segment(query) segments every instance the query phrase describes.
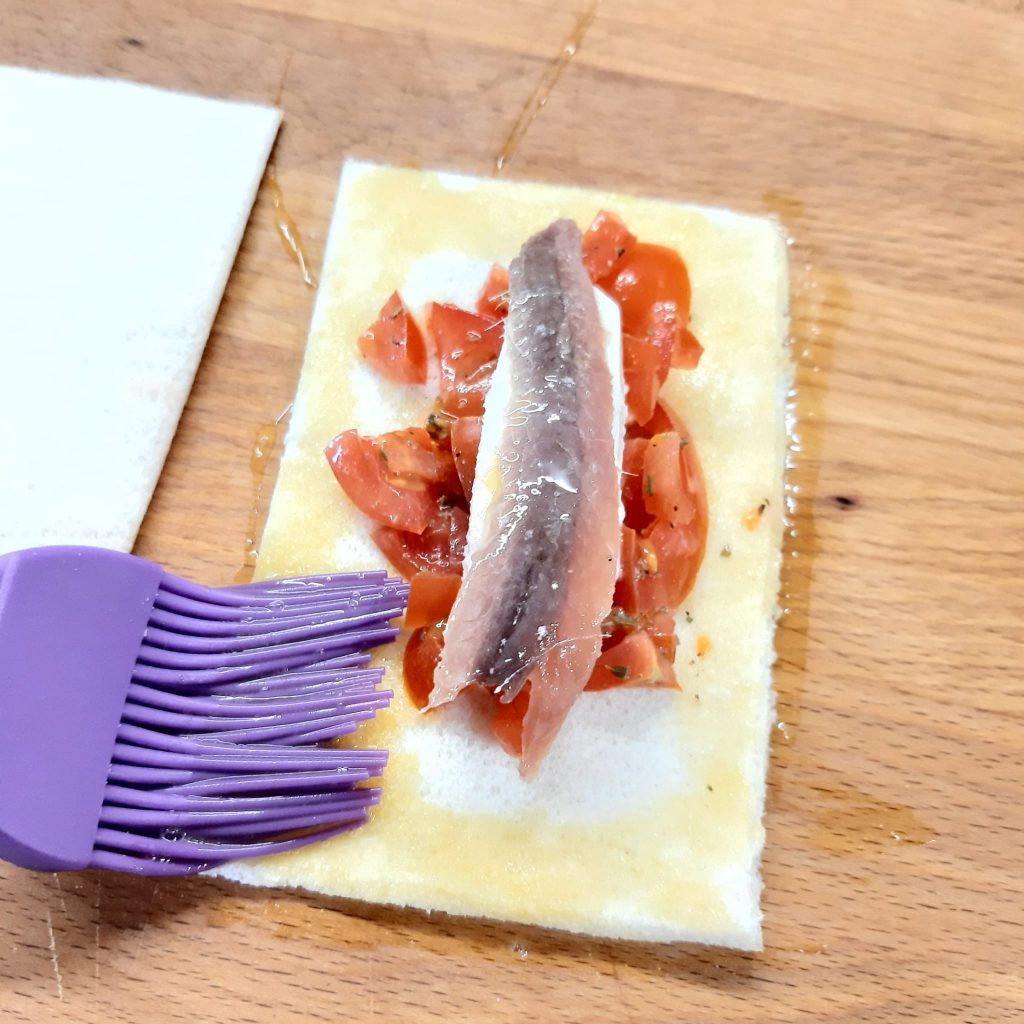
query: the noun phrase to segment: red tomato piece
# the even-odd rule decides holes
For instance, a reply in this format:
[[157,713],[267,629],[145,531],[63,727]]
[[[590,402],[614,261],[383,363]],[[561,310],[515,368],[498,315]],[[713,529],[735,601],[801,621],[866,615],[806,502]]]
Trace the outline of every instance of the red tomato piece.
[[444,410],[455,415],[480,415],[483,411],[483,402],[503,339],[503,324],[501,320],[444,304],[432,303],[427,310],[427,329],[439,354],[441,377],[441,403]]
[[600,654],[594,669],[585,687],[589,692],[625,686],[653,686],[664,685],[661,662],[658,656],[658,650],[651,636],[643,629],[628,634]]
[[421,572],[412,577],[404,624],[406,628],[413,629],[440,623],[447,618],[456,599],[461,582],[461,575],[453,573]]
[[625,524],[635,530],[642,530],[651,522],[652,516],[647,510],[644,495],[644,464],[649,441],[642,438],[626,440],[624,444],[621,488],[622,500],[625,513]]
[[688,526],[675,526],[658,519],[641,540],[640,546],[645,551],[638,561],[643,571],[637,572],[636,583],[638,608],[642,613],[677,607],[692,588],[703,554],[706,526],[702,519],[695,518]]
[[665,609],[642,617],[643,627],[651,637],[657,650],[661,673],[661,685],[679,687],[674,666],[675,657],[679,642],[675,631],[676,625],[674,615]]
[[482,421],[482,416],[463,416],[453,421],[450,437],[454,462],[463,491],[467,499],[471,498],[473,481],[475,477],[475,469],[479,447]]
[[435,504],[431,518],[423,530],[418,534],[386,526],[379,526],[373,530],[371,536],[378,547],[392,565],[407,579],[411,579],[418,573],[452,573],[460,575],[468,526],[468,515],[462,508],[455,506],[440,508]]
[[530,684],[528,681],[510,703],[503,703],[495,699],[495,713],[491,725],[492,734],[506,753],[517,758],[522,755],[522,742],[523,722],[528,708]]
[[[692,505],[693,514],[687,522],[674,524],[671,520],[659,518],[638,537],[636,589],[638,609],[643,613],[652,613],[661,609],[674,608],[680,604],[692,588],[703,557],[707,533],[707,506],[703,477],[694,445],[687,443],[678,448],[682,491]],[[665,458],[665,477],[675,479],[667,458],[670,447],[660,452]],[[656,483],[652,473],[651,492],[657,491],[663,501],[661,477]],[[679,420],[679,439],[688,439],[688,432],[684,423]]]
[[642,621],[643,627],[651,637],[655,645],[661,654],[667,658],[670,664],[674,660],[679,641],[675,631],[676,625],[674,616],[667,610],[663,609],[643,616]]
[[508,294],[509,286],[508,271],[495,263],[491,268],[477,300],[475,308],[477,313],[490,317],[504,318],[507,314],[509,298]]
[[361,438],[355,430],[349,430],[334,438],[324,451],[337,480],[351,501],[365,514],[377,522],[396,529],[418,534],[424,531],[436,511],[436,497],[430,490],[422,487],[411,488],[394,484],[388,472],[388,465],[375,438]]
[[675,527],[684,526],[692,522],[696,514],[696,496],[690,492],[683,455],[685,445],[678,434],[672,431],[656,435],[647,444],[643,465],[643,497],[645,508],[650,515]]
[[673,368],[690,369],[696,368],[703,352],[703,347],[693,333],[684,326],[679,331],[676,336],[671,365]]
[[682,368],[695,366],[702,350],[695,338],[686,330],[689,319],[691,293],[689,277],[685,264],[677,252],[665,247],[639,242],[633,250],[625,255],[616,269],[602,284],[619,303],[622,314],[622,333],[646,339],[671,352],[671,365]]
[[423,338],[414,320],[408,312],[397,292],[394,292],[383,306],[376,321],[359,337],[357,343],[362,356],[384,377],[400,383],[423,384],[426,380],[426,350]]
[[674,431],[682,437],[688,437],[685,425],[675,412],[664,401],[658,401],[652,416],[645,424],[634,423],[627,426],[626,436],[627,440],[639,438],[649,439],[657,434]]
[[436,444],[424,428],[409,428],[380,435],[375,442],[386,467],[386,475],[389,483],[396,487],[424,490],[431,484],[457,483],[452,453]]
[[623,352],[623,372],[626,389],[626,402],[629,421],[641,424],[648,422],[655,413],[659,392],[669,372],[672,354],[671,340],[660,334],[646,339],[624,333],[622,340]]
[[614,593],[614,604],[620,606],[626,614],[635,614],[638,609],[638,599],[636,585],[638,574],[638,555],[637,532],[628,526],[623,526],[620,555],[619,577],[616,583]]
[[582,242],[582,260],[592,282],[598,284],[611,274],[636,245],[636,238],[615,214],[601,210],[583,235]]
[[403,657],[403,673],[405,686],[408,697],[415,707],[421,710],[427,706],[430,694],[433,688],[434,675],[443,647],[443,633],[437,625],[419,628],[412,634],[406,646]]

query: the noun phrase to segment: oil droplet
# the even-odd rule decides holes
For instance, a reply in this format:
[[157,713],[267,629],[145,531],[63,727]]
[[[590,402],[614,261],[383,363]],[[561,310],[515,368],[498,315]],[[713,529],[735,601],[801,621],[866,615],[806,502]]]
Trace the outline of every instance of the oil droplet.
[[265,179],[274,209],[276,227],[284,249],[298,264],[304,283],[311,288],[317,288],[317,278],[309,268],[308,261],[299,229],[285,207],[283,193],[277,180],[275,168],[271,165],[267,170]]
[[874,797],[851,784],[833,779],[817,790],[820,803],[815,812],[818,825],[811,835],[812,842],[820,849],[833,853],[858,856],[877,855],[896,844],[931,845],[937,836],[936,830],[923,822],[911,808]]
[[589,7],[578,16],[575,26],[567,37],[559,53],[546,67],[535,89],[527,98],[501,150],[495,160],[495,170],[500,173],[513,157],[533,121],[545,105],[558,81],[577,52],[596,15],[599,0],[594,0]]
[[250,455],[250,469],[252,477],[253,493],[244,543],[243,565],[235,575],[235,583],[247,583],[252,579],[258,554],[257,544],[265,511],[262,500],[264,479],[275,448],[281,426],[291,408],[289,405],[274,422],[261,425],[256,432]]
[[827,953],[829,948],[828,944],[824,943],[805,943],[797,946],[777,947],[780,951],[791,953],[797,953],[817,955]]

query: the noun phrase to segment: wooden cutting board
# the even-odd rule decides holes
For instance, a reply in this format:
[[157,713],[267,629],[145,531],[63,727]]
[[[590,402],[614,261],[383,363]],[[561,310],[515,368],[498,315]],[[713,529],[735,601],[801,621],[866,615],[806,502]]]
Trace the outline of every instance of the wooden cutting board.
[[[797,505],[787,551],[776,685],[779,703],[768,801],[764,955],[595,941],[517,926],[452,919],[199,880],[172,882],[0,870],[0,1018],[13,1021],[140,1022],[486,1021],[490,1022],[1009,1021],[1024,1018],[1022,874],[1022,542],[1024,535],[1024,283],[1024,21],[1018,0],[766,4],[675,0],[440,0],[371,4],[358,0],[212,0],[204,3],[0,0],[0,60],[279,103],[286,121],[169,461],[139,540],[138,552],[210,584],[244,578],[269,492],[314,294],[308,283],[320,261],[339,164],[345,154],[487,174],[504,155],[502,174],[602,186],[779,215],[792,235],[794,355],[799,364],[799,451],[791,479]],[[294,258],[299,235],[308,273]]]

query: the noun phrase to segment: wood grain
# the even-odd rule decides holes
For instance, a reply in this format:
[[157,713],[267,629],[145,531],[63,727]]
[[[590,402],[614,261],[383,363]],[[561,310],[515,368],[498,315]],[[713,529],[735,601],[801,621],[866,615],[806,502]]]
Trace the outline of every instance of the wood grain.
[[[921,1021],[1006,1022],[1024,1018],[1022,659],[1024,488],[1021,339],[1024,335],[1024,18],[1015,0],[779,4],[603,0],[578,48],[513,151],[503,174],[616,188],[778,214],[792,233],[794,352],[799,362],[799,448],[791,478],[796,506],[783,586],[787,612],[779,636],[779,720],[769,789],[765,954],[599,942],[509,925],[458,920],[197,880],[169,883],[84,874],[60,877],[0,869],[0,1013],[5,1021],[469,1021]],[[281,103],[286,122],[273,159],[286,206],[318,267],[340,160],[346,154],[486,173],[589,5],[547,0],[413,0],[377,5],[354,0],[242,0],[238,2],[0,0],[0,60]],[[246,536],[269,492],[274,459],[250,461],[255,438],[286,409],[294,388],[313,295],[278,236],[272,190],[263,188],[137,550],[209,583],[231,582],[247,560]]]

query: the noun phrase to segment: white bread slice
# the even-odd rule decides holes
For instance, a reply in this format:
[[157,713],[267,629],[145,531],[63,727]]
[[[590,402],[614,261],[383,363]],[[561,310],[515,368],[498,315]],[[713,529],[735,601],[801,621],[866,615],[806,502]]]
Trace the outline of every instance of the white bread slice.
[[78,78],[13,68],[0,68],[0,203],[5,242],[0,251],[0,473],[6,492],[0,507],[0,551],[45,544],[86,543],[130,550],[158,477],[196,370],[280,121],[280,113],[272,108],[206,99],[113,80]]
[[[231,865],[221,873],[252,884],[293,886],[379,902],[504,919],[617,938],[701,942],[750,949],[760,948],[759,865],[768,739],[773,710],[770,674],[783,519],[784,404],[791,377],[786,341],[787,281],[785,243],[774,221],[721,211],[564,187],[485,180],[349,162],[344,168],[302,375],[259,559],[261,577],[381,564],[366,521],[341,493],[321,452],[332,436],[353,426],[368,434],[422,422],[434,391],[389,384],[362,366],[354,341],[396,286],[415,308],[430,297],[472,303],[481,267],[509,260],[526,237],[562,215],[585,227],[600,208],[616,211],[641,239],[675,247],[687,260],[693,282],[693,329],[706,348],[697,371],[673,374],[667,386],[672,402],[684,412],[706,472],[710,520],[706,562],[679,616],[681,692],[621,690],[582,695],[534,779],[521,780],[515,763],[479,732],[471,709],[455,705],[421,716],[401,690],[401,641],[382,656],[396,696],[391,710],[357,735],[358,745],[380,744],[392,750],[382,802],[370,823],[353,834],[274,859]],[[767,500],[763,515],[749,531],[743,517]],[[698,657],[698,637],[709,638],[710,650]]]

